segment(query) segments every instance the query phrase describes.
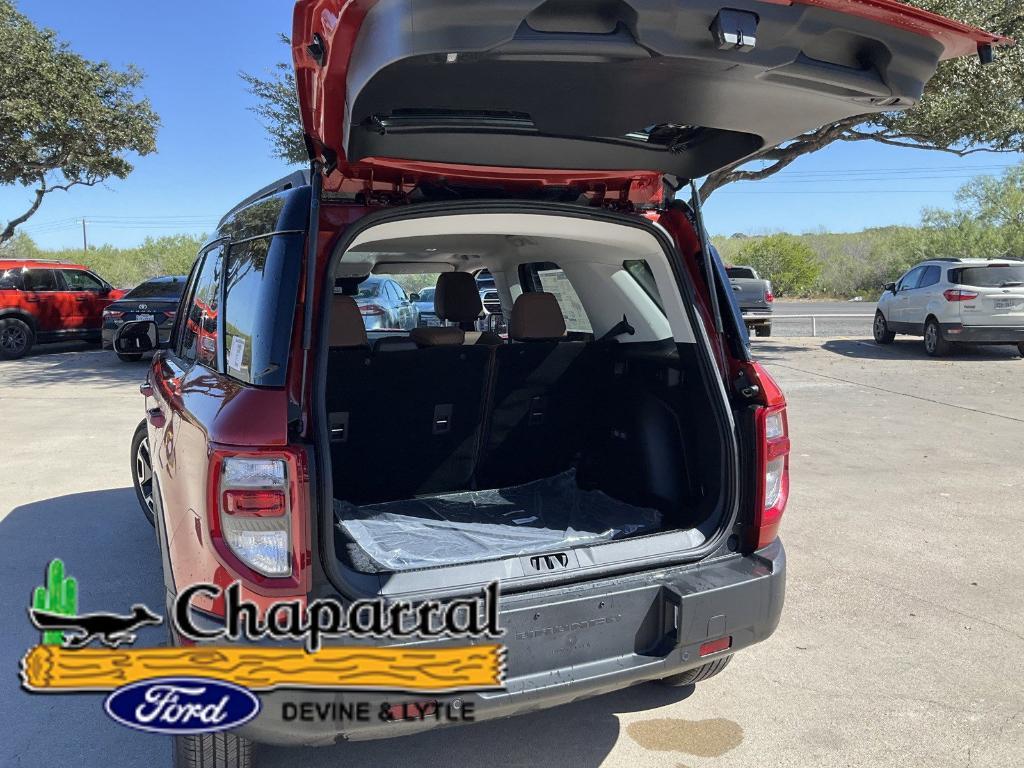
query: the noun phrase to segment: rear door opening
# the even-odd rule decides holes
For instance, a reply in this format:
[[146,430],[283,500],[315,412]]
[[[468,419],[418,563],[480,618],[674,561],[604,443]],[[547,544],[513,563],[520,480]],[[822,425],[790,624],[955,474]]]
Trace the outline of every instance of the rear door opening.
[[[322,421],[327,424],[333,508],[323,530],[330,530],[342,580],[363,590],[388,593],[467,589],[500,578],[504,587],[641,568],[698,557],[714,548],[736,517],[738,477],[733,420],[688,286],[680,287],[678,257],[664,232],[639,219],[584,209],[509,204],[463,212],[442,205],[432,216],[396,217],[364,229],[334,256],[324,322]],[[445,325],[407,334],[369,332],[352,299],[370,276],[415,273],[417,263],[425,274],[438,274],[437,313]],[[508,339],[470,330],[482,306],[472,274],[485,268],[493,276],[508,326]]]

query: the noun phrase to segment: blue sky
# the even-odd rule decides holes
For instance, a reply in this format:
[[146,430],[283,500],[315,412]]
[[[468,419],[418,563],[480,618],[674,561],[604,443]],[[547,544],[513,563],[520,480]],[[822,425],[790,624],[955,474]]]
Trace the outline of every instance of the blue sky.
[[[46,248],[81,245],[81,218],[86,217],[90,243],[132,246],[148,236],[209,230],[222,212],[242,198],[290,169],[272,157],[264,129],[248,108],[253,104],[237,74],[241,71],[264,72],[288,54],[276,35],[290,30],[292,3],[285,0],[223,0],[164,4],[98,0],[77,3],[48,0],[20,0],[18,7],[38,24],[53,28],[81,54],[122,66],[133,62],[147,74],[143,87],[162,119],[157,154],[137,160],[134,173],[125,180],[111,180],[104,186],[49,195],[38,213],[23,228]],[[917,223],[924,206],[952,206],[954,190],[977,173],[994,173],[1023,159],[1020,155],[979,154],[962,159],[943,153],[885,147],[864,142],[831,147],[801,160],[771,180],[728,186],[709,199],[706,215],[712,233],[833,230],[850,231],[870,226]],[[30,190],[18,187],[0,188],[0,221],[19,214],[30,204]]]

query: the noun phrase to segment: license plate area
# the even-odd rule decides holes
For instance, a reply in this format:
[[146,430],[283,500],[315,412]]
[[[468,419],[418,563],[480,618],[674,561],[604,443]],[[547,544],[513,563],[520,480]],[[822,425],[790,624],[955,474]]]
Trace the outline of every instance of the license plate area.
[[151,313],[137,313],[135,317],[135,321],[152,321],[155,319],[155,315]]
[[1016,299],[997,299],[994,303],[994,309],[1015,312],[1024,311],[1024,303]]
[[512,678],[569,667],[584,663],[632,655],[663,656],[675,646],[679,634],[678,625],[681,620],[680,604],[673,590],[654,585],[578,599],[564,600],[502,613],[502,625],[506,632],[502,640],[507,646],[508,677]]

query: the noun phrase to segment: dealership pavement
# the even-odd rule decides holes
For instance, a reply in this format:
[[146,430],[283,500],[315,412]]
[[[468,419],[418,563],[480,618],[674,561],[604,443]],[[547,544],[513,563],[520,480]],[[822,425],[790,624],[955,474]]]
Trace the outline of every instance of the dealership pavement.
[[[668,690],[652,684],[515,719],[381,742],[303,751],[267,750],[262,766],[413,765],[739,766],[1003,766],[1024,764],[1024,361],[1006,349],[969,350],[942,361],[926,358],[917,340],[881,349],[862,339],[793,339],[756,342],[756,349],[788,393],[793,444],[793,494],[782,529],[790,560],[787,602],[780,629],[770,640],[738,656],[724,674],[694,689]],[[46,561],[60,555],[80,582],[81,610],[124,609],[134,600],[160,606],[157,550],[130,488],[127,441],[142,412],[137,386],[146,366],[121,364],[109,353],[70,347],[0,364],[0,617],[0,718],[5,730],[0,765],[155,766],[170,764],[169,740],[120,728],[103,716],[101,696],[29,696],[16,689],[16,661],[37,638],[25,615],[32,588],[41,582]],[[151,630],[144,641],[161,642],[160,632]]]

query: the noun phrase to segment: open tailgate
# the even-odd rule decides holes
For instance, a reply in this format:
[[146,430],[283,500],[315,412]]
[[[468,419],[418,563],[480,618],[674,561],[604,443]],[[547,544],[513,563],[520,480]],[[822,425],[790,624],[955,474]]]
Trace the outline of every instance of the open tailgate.
[[293,50],[302,118],[312,154],[339,165],[357,163],[395,174],[404,161],[490,167],[621,172],[653,171],[694,179],[811,129],[856,115],[906,108],[916,103],[941,60],[1010,41],[890,0],[510,0],[495,4],[470,0],[298,0],[294,13]]

